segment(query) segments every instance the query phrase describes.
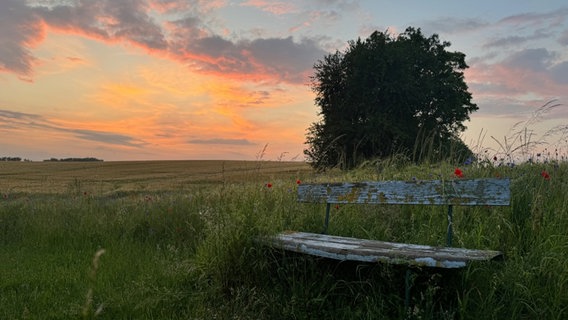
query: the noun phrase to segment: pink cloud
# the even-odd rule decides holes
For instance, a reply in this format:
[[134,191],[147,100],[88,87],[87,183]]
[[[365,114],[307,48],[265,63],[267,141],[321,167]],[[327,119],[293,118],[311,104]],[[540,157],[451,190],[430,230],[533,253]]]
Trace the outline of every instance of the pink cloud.
[[529,94],[541,97],[545,100],[554,97],[564,97],[568,91],[568,77],[563,75],[568,66],[568,61],[564,62],[556,62],[554,54],[545,49],[526,49],[515,53],[501,61],[492,63],[484,62],[478,62],[473,64],[470,69],[465,71],[466,79],[469,85],[473,88],[475,97],[501,96],[504,97],[521,97]]
[[495,98],[510,98],[521,97],[530,93],[545,96],[549,96],[555,91],[544,87],[543,84],[550,83],[550,79],[543,73],[532,71],[527,69],[508,67],[502,64],[480,64],[466,71],[465,75],[467,82],[471,88],[476,99]]

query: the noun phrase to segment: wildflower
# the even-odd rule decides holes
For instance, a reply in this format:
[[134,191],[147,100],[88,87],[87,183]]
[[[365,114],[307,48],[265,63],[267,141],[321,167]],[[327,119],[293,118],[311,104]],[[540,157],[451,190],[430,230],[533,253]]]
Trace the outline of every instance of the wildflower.
[[339,210],[340,208],[339,204],[336,204],[335,207],[336,210]]
[[296,182],[297,185],[300,185],[301,184],[301,180],[299,179],[297,179]]
[[546,180],[550,180],[550,176],[546,171],[542,171],[541,174],[542,177]]
[[472,164],[473,160],[471,157],[469,157],[464,161],[464,165],[468,165]]
[[266,186],[268,188],[272,188],[272,183],[267,183]]
[[463,174],[462,170],[461,170],[458,168],[456,168],[454,172],[454,175],[459,178],[463,178],[464,175]]

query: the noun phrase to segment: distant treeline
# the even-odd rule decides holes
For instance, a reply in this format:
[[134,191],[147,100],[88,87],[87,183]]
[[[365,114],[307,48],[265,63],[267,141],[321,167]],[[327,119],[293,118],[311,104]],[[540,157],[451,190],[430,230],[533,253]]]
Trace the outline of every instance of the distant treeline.
[[1,159],[0,157],[0,161],[15,161],[17,162],[22,161],[22,158],[18,157],[2,157]]
[[[60,158],[62,159],[52,158],[44,160],[42,161],[46,162],[101,162],[105,160],[95,158],[93,157],[87,157],[85,158]],[[22,161],[27,162],[31,162],[32,160],[27,159],[23,159],[20,157],[11,157],[3,156],[5,157],[0,157],[0,161],[9,161],[18,162]]]
[[101,162],[105,160],[95,158],[93,157],[87,157],[85,158],[61,158],[63,159],[52,158],[44,160],[42,161],[47,162]]

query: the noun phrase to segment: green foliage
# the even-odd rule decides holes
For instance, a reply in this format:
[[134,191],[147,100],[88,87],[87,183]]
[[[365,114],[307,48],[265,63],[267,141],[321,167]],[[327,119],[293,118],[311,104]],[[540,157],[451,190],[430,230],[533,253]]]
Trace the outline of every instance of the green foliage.
[[307,139],[308,149],[304,152],[315,168],[320,169],[335,167],[350,169],[364,161],[374,158],[384,158],[396,153],[402,153],[412,157],[413,161],[424,160],[424,148],[429,148],[429,160],[446,159],[452,148],[459,145],[459,154],[466,152],[464,159],[472,154],[458,136],[466,128],[462,123],[478,108],[471,100],[462,70],[466,69],[465,54],[458,52],[450,52],[446,50],[450,43],[440,41],[436,34],[428,38],[423,35],[420,29],[409,28],[396,37],[377,31],[365,40],[351,41],[345,52],[339,52],[326,56],[314,65],[315,74],[312,80],[312,89],[316,94],[315,103],[320,109],[321,120],[312,124],[308,130]]

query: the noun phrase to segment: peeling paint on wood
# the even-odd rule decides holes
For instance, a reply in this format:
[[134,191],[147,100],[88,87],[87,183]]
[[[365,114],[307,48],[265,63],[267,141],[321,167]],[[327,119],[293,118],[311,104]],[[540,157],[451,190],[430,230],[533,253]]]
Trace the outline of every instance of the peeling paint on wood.
[[270,238],[269,242],[274,246],[287,250],[331,259],[367,262],[377,262],[443,268],[461,268],[471,261],[486,261],[498,259],[503,256],[502,252],[489,250],[475,250],[459,248],[439,247],[411,244],[396,243],[336,236],[299,232],[286,232]]
[[363,204],[403,204],[426,205],[461,205],[468,206],[477,205],[506,206],[510,204],[510,198],[509,179],[455,179],[457,180],[399,181],[385,181],[350,183],[303,184],[298,187],[298,201],[340,204],[356,203]]

